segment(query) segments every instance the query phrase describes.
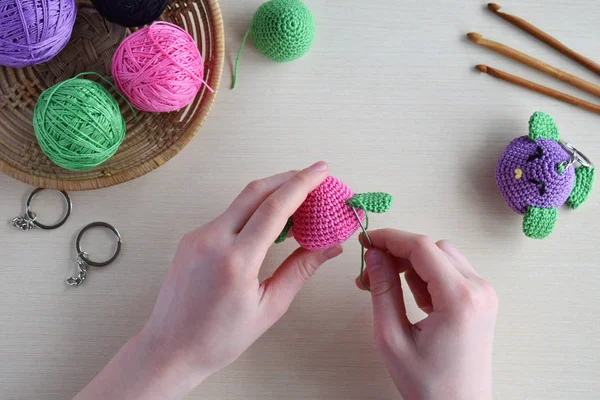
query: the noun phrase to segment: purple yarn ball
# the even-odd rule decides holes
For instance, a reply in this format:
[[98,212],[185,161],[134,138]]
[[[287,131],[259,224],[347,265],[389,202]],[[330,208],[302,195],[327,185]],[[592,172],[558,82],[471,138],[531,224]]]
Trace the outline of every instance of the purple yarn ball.
[[575,172],[572,166],[559,173],[559,164],[570,159],[569,153],[557,142],[553,140],[543,139],[531,140],[527,135],[516,139],[511,142],[499,160],[496,169],[496,182],[505,200],[514,211],[524,214],[530,206],[542,208],[558,208],[566,202],[574,187],[575,181]]
[[27,67],[48,61],[58,54],[67,44],[71,36],[77,13],[77,6],[75,0],[0,0],[0,65],[17,68]]

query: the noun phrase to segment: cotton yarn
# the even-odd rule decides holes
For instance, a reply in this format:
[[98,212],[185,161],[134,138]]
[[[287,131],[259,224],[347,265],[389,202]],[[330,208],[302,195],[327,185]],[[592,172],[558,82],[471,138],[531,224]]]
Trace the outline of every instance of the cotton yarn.
[[202,58],[194,40],[185,30],[173,24],[165,22],[157,22],[132,34],[121,43],[113,57],[112,72],[116,86],[128,99],[134,107],[140,110],[150,112],[167,112],[180,110],[190,104],[204,85],[212,92],[213,91],[204,80],[204,67]]
[[168,0],[92,0],[93,4],[100,13],[103,16],[109,21],[127,27],[137,27],[152,23],[158,19],[168,5]]
[[583,166],[575,167],[572,161],[572,156],[560,142],[559,132],[555,122],[548,114],[537,112],[532,115],[529,124],[529,135],[514,139],[508,146],[498,161],[496,169],[496,182],[501,193],[510,208],[516,212],[524,215],[523,230],[526,236],[537,239],[542,239],[552,234],[557,218],[557,209],[566,203],[572,208],[577,208],[586,200],[592,189],[594,177],[594,169]]
[[[523,136],[512,141],[499,160],[496,172],[496,182],[502,194],[510,208],[523,215],[530,206],[542,208],[553,208],[562,206],[568,199],[574,186],[575,178],[574,168],[569,168],[561,174],[556,167],[561,163],[569,160],[569,155],[556,140],[540,139],[533,141],[527,136]],[[517,180],[515,170],[522,170],[522,176]],[[539,158],[533,159],[537,154],[541,154]]]
[[[368,212],[382,213],[386,212],[392,207],[393,197],[386,193],[372,193],[356,194],[337,178],[330,176],[309,195],[300,207],[288,221],[275,243],[281,243],[286,240],[290,233],[303,248],[316,251],[323,250],[345,242],[360,228],[366,232],[369,225]],[[359,278],[365,289],[370,290],[363,282],[363,273],[365,265],[364,257],[365,251],[365,240],[371,240],[363,238],[361,242],[361,264]]]
[[320,185],[308,195],[306,199],[291,218],[277,242],[283,242],[287,237],[289,232],[293,230],[293,236],[302,247],[311,250],[323,250],[347,241],[360,227],[360,223],[366,220],[368,212],[383,213],[389,210],[393,201],[393,197],[385,193],[374,193],[354,194],[352,190],[337,178],[330,176]]
[[308,7],[300,0],[271,0],[261,5],[254,15],[251,25],[242,42],[236,61],[233,86],[235,89],[237,82],[237,72],[241,53],[248,36],[251,35],[254,45],[258,51],[268,58],[276,62],[286,62],[296,60],[308,52],[312,45],[316,32],[315,21]]
[[20,68],[35,65],[48,61],[58,54],[67,44],[71,36],[76,17],[77,9],[75,0],[0,0],[0,65],[16,68]]
[[102,85],[86,79],[82,79],[78,76],[50,87],[41,94],[34,111],[33,122],[35,134],[42,150],[54,163],[65,169],[75,171],[85,171],[96,167],[104,162],[114,155],[124,139],[126,131],[126,125],[120,111],[118,103]]
[[[315,190],[309,194],[304,202],[292,217],[292,226],[294,237],[302,247],[311,250],[323,250],[346,241],[361,227],[350,206],[345,203],[354,196],[353,191],[338,179],[330,176]],[[365,215],[364,210],[358,210],[359,217],[364,221]]]

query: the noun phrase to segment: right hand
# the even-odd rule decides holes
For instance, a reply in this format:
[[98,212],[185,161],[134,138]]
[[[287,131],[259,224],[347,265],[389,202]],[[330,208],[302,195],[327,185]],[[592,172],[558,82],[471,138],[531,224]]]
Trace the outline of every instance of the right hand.
[[[492,286],[479,277],[468,261],[453,245],[444,241],[435,243],[427,237],[394,230],[377,230],[369,233],[372,243],[365,257],[367,265],[363,278],[365,285],[371,289],[374,317],[374,333],[377,346],[401,395],[407,400],[492,400],[492,348],[498,303],[498,299]],[[425,319],[413,325],[407,317],[399,273],[405,273],[405,278],[418,306],[428,315]],[[357,287],[364,288],[357,277]]]

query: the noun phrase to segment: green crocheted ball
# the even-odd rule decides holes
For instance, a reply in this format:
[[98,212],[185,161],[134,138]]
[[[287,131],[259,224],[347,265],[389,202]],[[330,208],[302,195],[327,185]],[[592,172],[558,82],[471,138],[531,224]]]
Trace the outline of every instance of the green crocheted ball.
[[310,49],[315,35],[315,22],[310,11],[301,0],[272,0],[261,5],[254,16],[251,28],[251,34],[255,47],[264,55],[275,62],[287,62],[300,58]]

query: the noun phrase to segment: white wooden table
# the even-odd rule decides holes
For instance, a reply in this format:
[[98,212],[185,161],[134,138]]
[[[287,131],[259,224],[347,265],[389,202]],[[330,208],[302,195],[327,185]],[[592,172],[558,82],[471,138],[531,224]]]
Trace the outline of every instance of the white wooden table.
[[[583,97],[589,97],[466,41],[463,34],[474,30],[597,83],[598,78],[490,13],[481,1],[307,1],[318,23],[318,35],[312,51],[300,61],[281,65],[265,60],[250,44],[243,53],[238,90],[229,92],[230,64],[260,0],[222,1],[228,48],[223,84],[210,117],[190,146],[162,168],[136,181],[96,192],[72,193],[75,210],[67,225],[53,232],[37,230],[24,234],[0,223],[0,399],[68,399],[82,388],[144,323],[150,312],[179,237],[216,216],[248,181],[325,158],[336,175],[357,191],[388,191],[397,198],[392,213],[374,217],[372,227],[395,227],[452,240],[464,251],[481,274],[495,286],[501,301],[494,360],[495,395],[499,399],[597,399],[600,388],[600,191],[577,213],[561,208],[555,233],[543,242],[526,239],[521,232],[521,217],[508,209],[494,184],[494,166],[510,139],[527,133],[528,117],[538,109],[554,115],[563,135],[600,163],[600,117],[500,82],[472,70],[475,64],[484,63]],[[268,400],[395,399],[399,397],[372,343],[370,298],[353,287],[359,264],[359,245],[351,240],[344,255],[319,272],[298,297],[287,316],[251,348],[237,363],[207,380],[188,399]],[[524,17],[590,57],[597,57],[600,11],[595,0],[560,1],[508,0],[501,3],[506,11]],[[80,227],[97,220],[114,223],[124,236],[124,253],[113,266],[92,270],[84,286],[73,290],[63,280],[75,271],[73,241]],[[8,220],[22,211],[22,202],[32,188],[0,174],[0,219]],[[61,213],[59,198],[49,194],[35,204],[39,214],[51,218]],[[111,236],[93,232],[85,245],[100,256],[110,251]],[[266,276],[295,247],[292,242],[273,249],[263,269]],[[411,318],[422,317],[411,306]]]

